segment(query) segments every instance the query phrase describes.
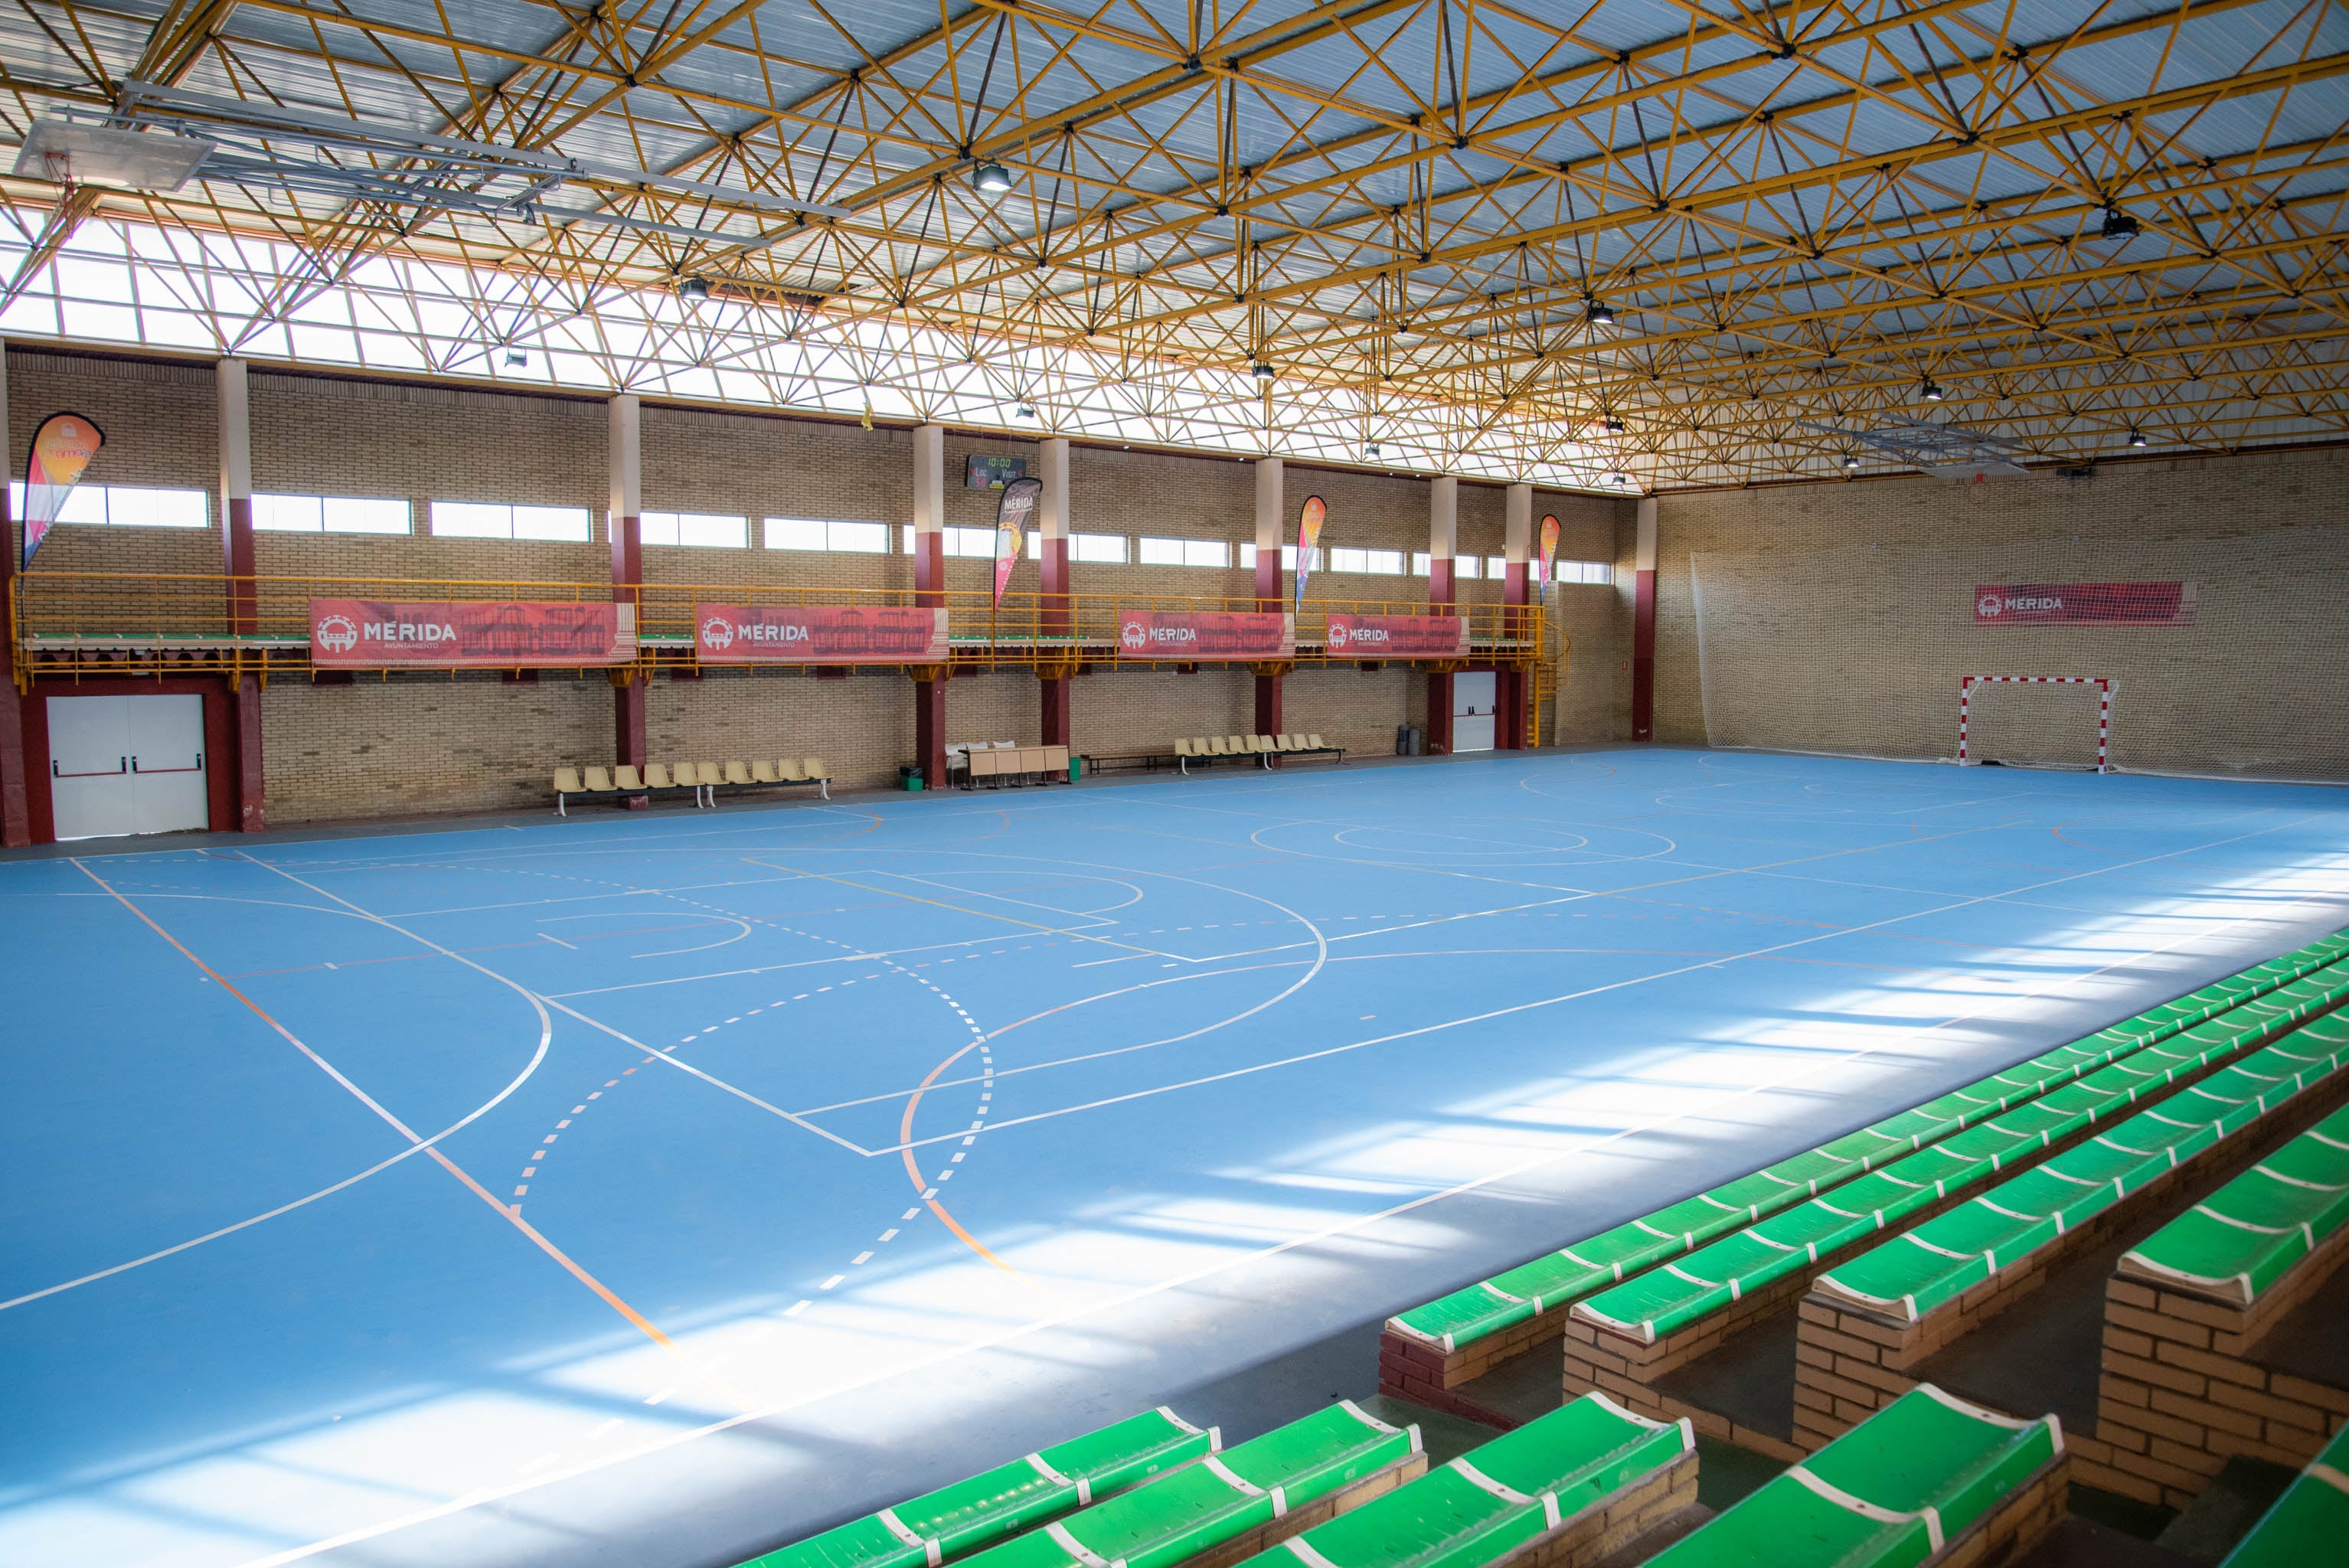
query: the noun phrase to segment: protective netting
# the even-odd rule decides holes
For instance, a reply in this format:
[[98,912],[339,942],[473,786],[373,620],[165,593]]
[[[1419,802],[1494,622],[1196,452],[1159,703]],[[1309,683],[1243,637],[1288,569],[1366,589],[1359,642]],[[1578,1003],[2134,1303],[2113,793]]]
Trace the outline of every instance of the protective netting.
[[[1965,549],[1872,546],[1812,552],[1693,555],[1692,568],[1704,722],[1713,746],[1920,758],[1955,758],[1961,677],[1994,675],[2107,676],[2114,684],[2111,764],[2116,769],[2296,779],[2349,780],[2349,530],[2306,528],[2190,541],[2042,541]],[[1971,754],[2025,766],[2094,767],[2096,733],[2095,686],[1976,686]],[[2184,624],[2070,624],[2013,616],[2040,614],[2051,585],[2186,584]],[[1994,609],[1977,610],[1985,585],[2024,586]]]

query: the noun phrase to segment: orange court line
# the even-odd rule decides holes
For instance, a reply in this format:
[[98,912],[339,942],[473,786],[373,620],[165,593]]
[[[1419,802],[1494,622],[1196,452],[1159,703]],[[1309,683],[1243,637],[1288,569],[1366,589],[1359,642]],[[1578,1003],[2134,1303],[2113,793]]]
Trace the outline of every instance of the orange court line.
[[[132,902],[75,857],[74,865],[203,973],[414,1144],[425,1141],[396,1116],[361,1090],[299,1039],[279,1021],[179,941]],[[656,1344],[682,1355],[673,1340],[488,1191],[436,1147],[425,1147],[424,1152],[456,1178],[548,1255]]]
[[[911,1123],[922,1095],[940,1073],[976,1047],[967,1045],[935,1066],[909,1098],[901,1119],[901,1144],[909,1145],[900,1150],[904,1164],[917,1194],[931,1191],[930,1184],[924,1181],[911,1148]],[[968,1247],[1005,1273],[1025,1279],[1019,1271],[969,1234],[936,1200],[925,1197],[921,1200]]]

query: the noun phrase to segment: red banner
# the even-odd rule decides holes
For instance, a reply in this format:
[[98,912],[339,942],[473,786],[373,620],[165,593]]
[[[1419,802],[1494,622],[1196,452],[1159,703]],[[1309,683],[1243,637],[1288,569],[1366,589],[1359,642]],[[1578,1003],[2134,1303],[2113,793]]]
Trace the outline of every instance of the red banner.
[[937,664],[948,658],[947,611],[936,607],[703,604],[697,630],[697,652],[704,663],[777,665]]
[[1215,612],[1183,613],[1127,610],[1123,612],[1119,653],[1122,658],[1189,663],[1271,660],[1291,657],[1294,653],[1294,616],[1284,613]]
[[2158,582],[1977,585],[1973,617],[1977,625],[2040,624],[2081,624],[2158,626],[2192,626],[2196,621],[2197,592],[2193,583]]
[[310,645],[315,665],[378,668],[409,665],[501,667],[610,665],[633,658],[636,644],[634,605],[607,603],[466,602],[406,603],[313,598],[310,602]]
[[1356,614],[1331,613],[1327,617],[1327,649],[1331,657],[1378,658],[1464,658],[1470,655],[1468,621],[1460,617]]

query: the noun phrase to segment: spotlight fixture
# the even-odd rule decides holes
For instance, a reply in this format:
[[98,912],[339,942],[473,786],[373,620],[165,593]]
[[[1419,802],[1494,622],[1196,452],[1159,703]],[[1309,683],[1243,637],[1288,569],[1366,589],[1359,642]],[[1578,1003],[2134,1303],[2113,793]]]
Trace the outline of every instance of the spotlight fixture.
[[696,303],[705,301],[710,296],[710,287],[707,280],[698,277],[688,277],[679,284],[678,292],[684,300]]
[[1023,418],[1034,418],[1038,416],[1035,407],[1030,404],[1023,402],[1017,406],[1016,410],[1017,416]]
[[1381,449],[1380,443],[1374,440],[1365,443],[1362,449],[1364,458],[1374,459],[1380,456]]
[[1603,418],[1603,428],[1609,433],[1620,433],[1627,428],[1626,423],[1619,417],[1609,415]]
[[1847,470],[1856,470],[1861,466],[1861,460],[1856,453],[1846,453],[1841,459],[1841,466]]
[[1589,299],[1586,305],[1586,321],[1591,325],[1614,325],[1617,316],[1611,306],[1598,299]]
[[1924,382],[1921,388],[1921,396],[1924,400],[1937,402],[1943,400],[1946,395],[1943,388],[1935,381],[1929,377]]
[[1274,366],[1268,363],[1257,362],[1252,366],[1252,374],[1258,381],[1270,382],[1276,378],[1277,372]]
[[1011,171],[991,158],[970,171],[970,188],[983,196],[999,196],[1011,188]]
[[2139,224],[2133,215],[2116,206],[2107,206],[2103,211],[2100,232],[2102,238],[2108,240],[2134,237],[2139,233]]
[[1618,487],[1628,487],[1630,482],[1630,475],[1620,472],[1616,472],[1609,476],[1610,483]]
[[2142,430],[2134,427],[2129,429],[2127,443],[2131,448],[2142,449],[2149,446],[2149,439]]
[[519,367],[527,366],[528,360],[527,351],[517,346],[505,346],[503,356],[504,363],[509,366]]

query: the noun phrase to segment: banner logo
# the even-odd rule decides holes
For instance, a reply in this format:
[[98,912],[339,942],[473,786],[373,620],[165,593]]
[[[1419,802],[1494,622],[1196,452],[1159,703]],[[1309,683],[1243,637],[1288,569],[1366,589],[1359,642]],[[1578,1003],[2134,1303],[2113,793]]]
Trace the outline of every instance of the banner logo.
[[1345,654],[1357,657],[1463,659],[1470,655],[1469,624],[1464,617],[1351,614],[1333,612],[1327,616],[1326,647],[1332,655]]
[[313,599],[310,603],[310,640],[313,663],[329,666],[387,667],[410,665],[493,667],[582,666],[621,665],[633,657],[636,646],[634,605],[607,603],[462,602],[414,603]]
[[1977,585],[1973,618],[1978,625],[2093,625],[2188,628],[2195,624],[2198,593],[2195,583],[2174,582],[2042,583]]
[[948,658],[947,614],[943,608],[882,605],[705,605],[697,634],[697,655],[703,663],[776,665],[938,664]]

